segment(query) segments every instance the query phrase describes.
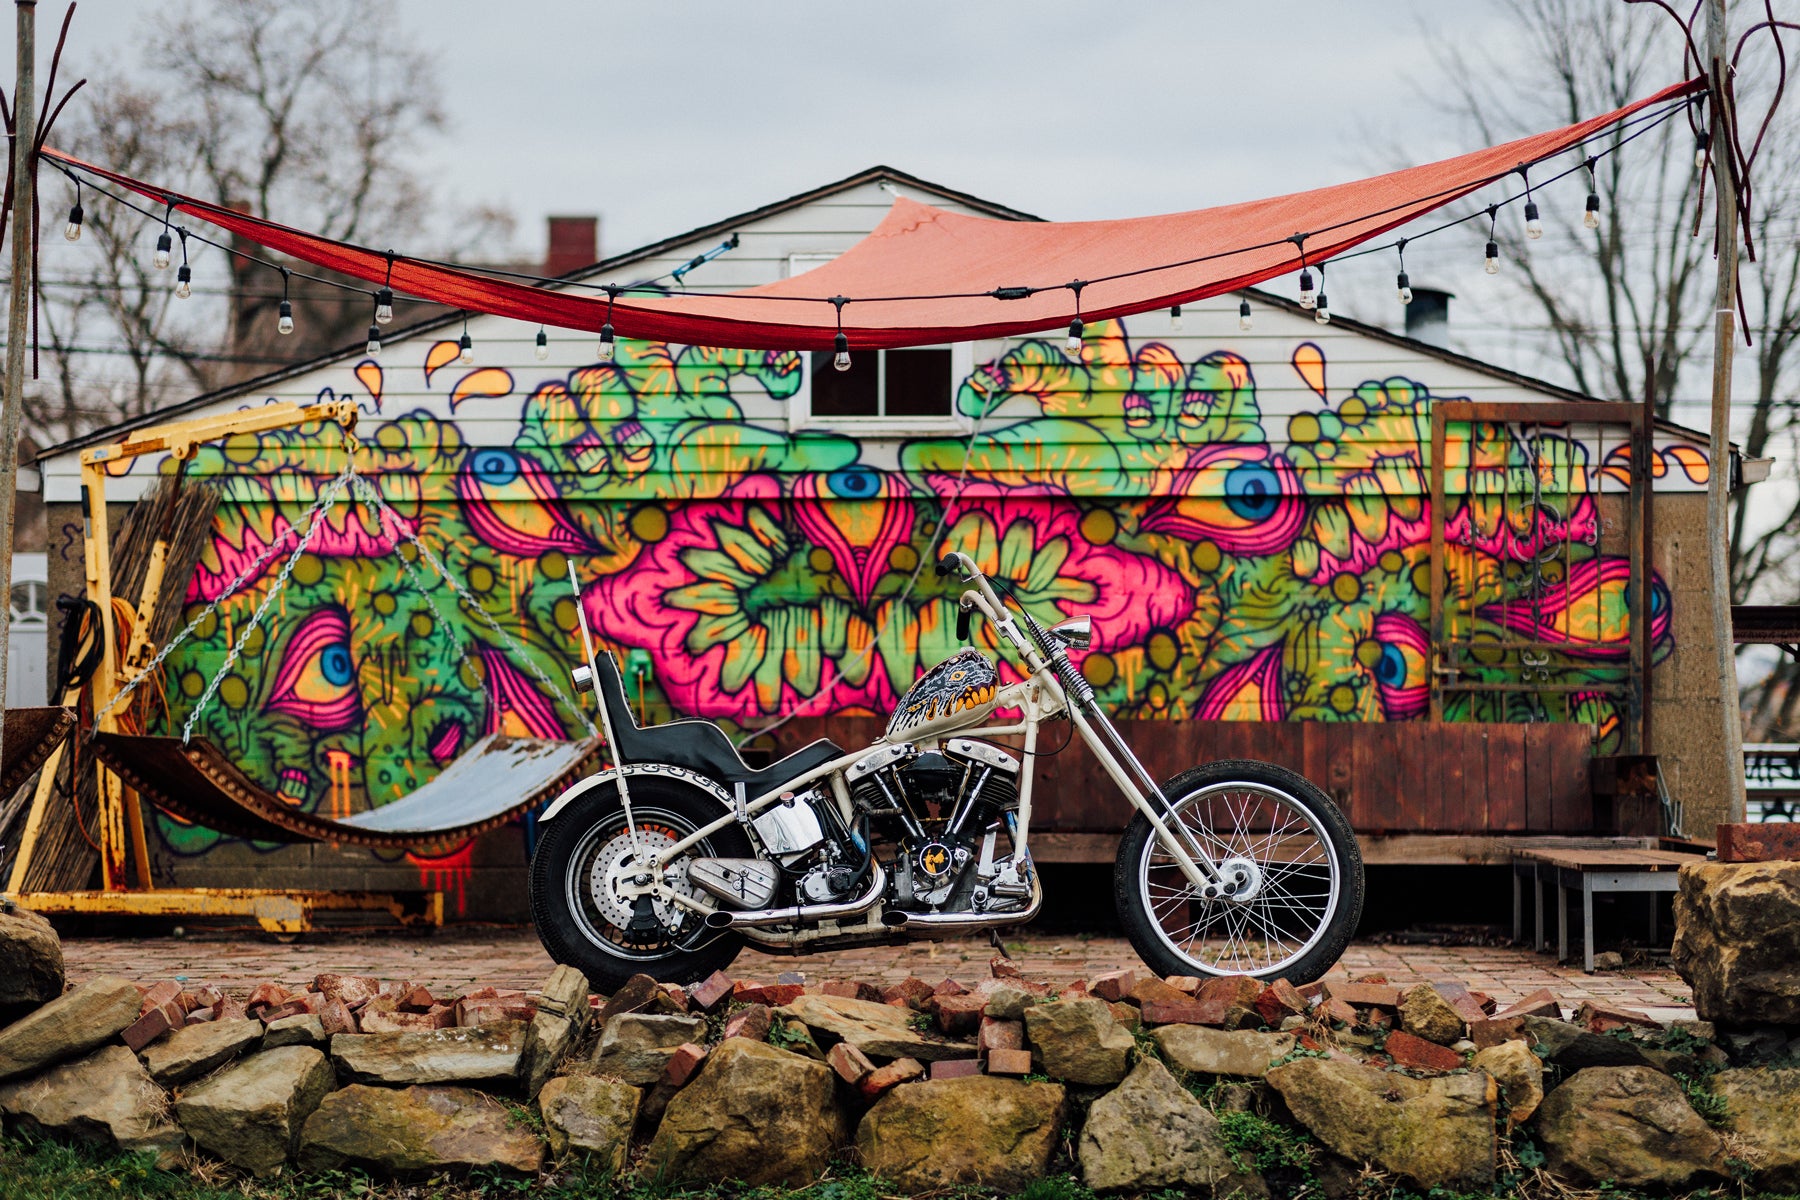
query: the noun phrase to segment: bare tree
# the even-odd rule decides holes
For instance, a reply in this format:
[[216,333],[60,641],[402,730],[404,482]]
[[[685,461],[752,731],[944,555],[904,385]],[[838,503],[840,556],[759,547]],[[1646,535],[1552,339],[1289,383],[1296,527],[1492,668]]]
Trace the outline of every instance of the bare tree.
[[[1528,247],[1504,224],[1500,240],[1511,242],[1508,275],[1546,331],[1549,358],[1583,392],[1620,401],[1650,402],[1659,417],[1670,417],[1678,404],[1702,394],[1701,372],[1710,360],[1712,245],[1710,220],[1694,226],[1700,176],[1694,165],[1695,141],[1687,121],[1676,118],[1644,132],[1623,128],[1610,135],[1612,147],[1632,138],[1624,152],[1600,156],[1594,182],[1604,204],[1598,233],[1572,223],[1548,223],[1544,239]],[[1785,480],[1739,494],[1731,535],[1733,600],[1782,603],[1800,600],[1800,504],[1793,482],[1800,427],[1792,394],[1800,329],[1800,195],[1786,181],[1800,165],[1800,142],[1792,118],[1778,112],[1757,168],[1757,208],[1751,229],[1759,258],[1743,265],[1746,332],[1754,344],[1736,372],[1753,396],[1739,396],[1733,435],[1747,458],[1780,452]],[[1661,10],[1614,0],[1504,0],[1524,51],[1517,69],[1478,69],[1457,45],[1438,43],[1437,56],[1456,123],[1490,144],[1620,107],[1679,76],[1684,60],[1681,33]],[[1748,737],[1800,737],[1800,665],[1788,660],[1744,690]],[[1765,72],[1747,70],[1738,80],[1747,112],[1755,109]]]

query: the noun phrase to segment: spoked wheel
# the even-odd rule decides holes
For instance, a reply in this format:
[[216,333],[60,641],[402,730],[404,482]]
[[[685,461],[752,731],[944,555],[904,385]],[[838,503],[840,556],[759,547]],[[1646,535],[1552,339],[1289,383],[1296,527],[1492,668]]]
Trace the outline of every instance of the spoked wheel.
[[1267,763],[1228,760],[1187,771],[1162,787],[1174,811],[1169,823],[1179,822],[1225,874],[1230,895],[1206,895],[1186,878],[1143,814],[1133,817],[1120,844],[1115,881],[1116,902],[1121,921],[1138,955],[1160,974],[1199,976],[1243,974],[1301,984],[1320,978],[1340,957],[1360,919],[1365,889],[1361,856],[1348,822],[1330,798],[1298,774]]
[[[635,974],[647,974],[663,982],[683,984],[698,981],[729,964],[742,946],[742,936],[706,928],[699,913],[668,900],[654,900],[643,906],[616,890],[632,865],[632,841],[615,787],[603,784],[589,791],[543,825],[530,873],[532,910],[539,937],[554,960],[580,969],[596,989],[610,993]],[[642,847],[659,849],[670,846],[718,818],[720,807],[682,785],[640,776],[630,783],[634,818]],[[749,856],[752,848],[738,826],[718,831],[689,850],[687,857]],[[664,869],[664,879],[675,892],[691,897],[696,893],[679,864]]]

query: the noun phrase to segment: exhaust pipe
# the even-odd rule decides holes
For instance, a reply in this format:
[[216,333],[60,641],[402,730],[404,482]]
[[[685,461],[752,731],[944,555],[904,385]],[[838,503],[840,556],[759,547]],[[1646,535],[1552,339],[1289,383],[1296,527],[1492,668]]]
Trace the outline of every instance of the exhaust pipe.
[[912,937],[932,938],[1023,924],[1033,919],[1041,908],[1044,897],[1041,883],[1035,870],[1032,874],[1032,895],[1029,904],[1022,910],[1000,913],[916,913],[889,909],[882,914],[882,923],[889,928]]
[[887,880],[886,872],[879,862],[872,862],[870,883],[864,893],[852,900],[828,904],[800,905],[768,909],[736,911],[717,909],[708,914],[704,922],[708,928],[719,930],[792,924],[808,921],[860,916],[873,908],[884,892]]

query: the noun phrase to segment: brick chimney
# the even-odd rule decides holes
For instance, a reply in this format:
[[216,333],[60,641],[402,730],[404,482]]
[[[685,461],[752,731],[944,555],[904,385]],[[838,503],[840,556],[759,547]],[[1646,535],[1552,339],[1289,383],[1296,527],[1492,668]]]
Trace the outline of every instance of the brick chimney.
[[574,270],[594,265],[599,259],[599,217],[595,215],[553,216],[547,218],[547,248],[543,271],[546,276],[560,276]]

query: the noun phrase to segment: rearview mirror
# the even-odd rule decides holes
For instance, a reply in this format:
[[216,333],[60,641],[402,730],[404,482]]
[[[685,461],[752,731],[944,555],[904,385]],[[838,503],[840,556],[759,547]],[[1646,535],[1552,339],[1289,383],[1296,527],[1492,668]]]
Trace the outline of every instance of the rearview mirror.
[[1066,647],[1081,649],[1087,649],[1091,643],[1091,617],[1086,614],[1064,620],[1051,627],[1050,633]]

